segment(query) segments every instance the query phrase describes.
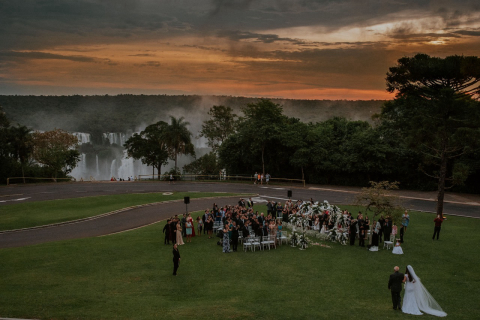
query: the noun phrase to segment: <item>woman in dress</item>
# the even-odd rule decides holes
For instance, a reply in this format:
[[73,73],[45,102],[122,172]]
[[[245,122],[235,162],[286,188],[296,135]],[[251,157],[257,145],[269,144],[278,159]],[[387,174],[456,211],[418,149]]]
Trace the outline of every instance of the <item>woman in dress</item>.
[[325,221],[324,220],[320,233],[325,234],[327,231],[327,222]]
[[184,243],[182,236],[182,228],[180,224],[180,222],[178,222],[176,226],[176,244],[179,245],[183,245]]
[[379,233],[381,228],[380,223],[374,220],[372,226],[372,245],[369,250],[372,251],[378,251],[379,239]]
[[228,224],[225,224],[223,231],[223,253],[229,253],[230,251],[230,240],[229,233],[230,229]]
[[321,231],[320,230],[320,221],[318,216],[317,218],[316,216],[315,221],[313,225],[313,230],[317,232]]
[[201,216],[197,216],[197,220],[196,218],[197,224],[197,228],[198,234],[200,237],[203,227],[203,220],[199,217]]
[[195,234],[194,222],[192,217],[190,213],[189,213],[187,217],[187,221],[190,221],[192,226],[192,234],[191,236],[192,238],[195,237],[196,233]]
[[193,222],[191,220],[187,219],[186,224],[186,243],[191,242],[192,233],[193,227]]
[[440,317],[445,317],[447,314],[443,311],[439,305],[426,289],[421,282],[410,265],[408,265],[405,274],[404,283],[405,281],[405,293],[403,301],[402,310],[404,313],[416,315],[421,315],[422,311],[429,314]]
[[397,239],[395,246],[392,251],[393,254],[403,254],[403,251],[401,247],[400,240],[401,239]]
[[209,239],[212,238],[213,230],[213,217],[211,215],[208,218],[207,222],[206,220],[206,227],[205,225],[208,235],[209,235]]

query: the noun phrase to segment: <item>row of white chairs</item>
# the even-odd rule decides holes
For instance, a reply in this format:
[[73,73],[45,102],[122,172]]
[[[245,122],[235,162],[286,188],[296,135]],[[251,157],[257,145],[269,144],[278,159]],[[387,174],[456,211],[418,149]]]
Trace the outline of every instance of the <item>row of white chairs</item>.
[[248,250],[254,251],[258,248],[260,250],[265,250],[265,248],[271,249],[272,247],[276,249],[277,242],[280,246],[283,242],[287,243],[288,239],[286,231],[282,231],[278,235],[274,234],[265,236],[257,236],[251,235],[246,238],[240,237],[239,240],[243,243],[243,247],[245,252]]

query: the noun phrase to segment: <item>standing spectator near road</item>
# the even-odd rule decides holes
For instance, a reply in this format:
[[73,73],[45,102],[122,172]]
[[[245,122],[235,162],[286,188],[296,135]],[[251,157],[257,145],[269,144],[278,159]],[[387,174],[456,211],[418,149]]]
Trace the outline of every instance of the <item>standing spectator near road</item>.
[[439,213],[436,218],[434,220],[435,225],[434,229],[434,233],[432,239],[433,241],[435,237],[435,235],[437,236],[437,240],[439,239],[440,229],[441,231],[441,226],[444,220],[444,219]]
[[268,186],[270,178],[271,177],[269,173],[268,172],[265,176],[266,183]]
[[254,177],[254,184],[258,183],[257,182],[257,174],[258,176],[257,172],[255,172]]

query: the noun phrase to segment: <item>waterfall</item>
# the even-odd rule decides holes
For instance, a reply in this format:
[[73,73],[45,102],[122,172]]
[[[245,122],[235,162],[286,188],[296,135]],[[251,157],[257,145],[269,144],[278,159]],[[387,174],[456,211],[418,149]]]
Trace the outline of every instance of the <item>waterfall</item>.
[[90,135],[89,133],[73,132],[72,135],[76,136],[78,138],[79,144],[89,143],[91,141],[90,139]]
[[123,146],[123,145],[127,139],[127,134],[120,132],[114,133],[116,132],[110,133],[103,133],[102,136],[104,140],[108,139],[111,145],[112,144],[117,144],[121,146]]
[[80,155],[80,159],[75,168],[71,171],[70,176],[74,177],[75,179],[80,180],[82,177],[84,180],[88,178],[87,170],[86,155],[87,154],[83,153],[81,154]]
[[96,171],[97,179],[98,179],[100,174],[99,169],[99,163],[98,154],[96,154]]
[[110,176],[113,177],[117,177],[116,163],[116,159],[114,159],[111,164],[110,171]]
[[126,179],[131,176],[135,176],[134,171],[134,159],[132,158],[127,158],[127,153],[125,149],[124,151],[124,155],[122,159],[121,160],[121,165],[118,170],[119,177]]

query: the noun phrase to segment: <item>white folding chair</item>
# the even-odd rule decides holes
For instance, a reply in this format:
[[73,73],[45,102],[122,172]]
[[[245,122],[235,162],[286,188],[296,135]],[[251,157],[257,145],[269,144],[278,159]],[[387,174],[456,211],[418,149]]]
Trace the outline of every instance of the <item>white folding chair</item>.
[[253,251],[255,251],[256,247],[258,247],[260,251],[261,250],[261,246],[260,237],[253,237],[252,245],[253,247]]
[[279,240],[279,242],[281,245],[284,240],[286,245],[288,242],[288,235],[287,231],[281,231],[281,234]]
[[384,250],[386,246],[387,250],[391,248],[393,248],[393,242],[391,241],[384,241],[384,245],[383,248]]
[[265,250],[265,247],[269,247],[269,240],[268,236],[262,236],[261,239],[262,249]]
[[243,247],[245,252],[249,249],[253,251],[253,239],[251,238],[246,238],[243,243]]
[[271,246],[273,246],[276,250],[276,234],[270,234],[268,237],[269,240],[268,241],[270,246],[269,247],[269,251]]

